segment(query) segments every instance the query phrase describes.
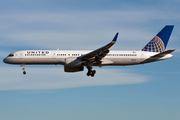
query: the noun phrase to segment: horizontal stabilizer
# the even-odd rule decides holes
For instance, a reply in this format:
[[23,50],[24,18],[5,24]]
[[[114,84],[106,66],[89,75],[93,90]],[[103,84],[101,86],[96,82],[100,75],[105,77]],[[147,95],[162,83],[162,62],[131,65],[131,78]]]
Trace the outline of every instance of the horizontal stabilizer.
[[173,53],[171,52],[175,51],[175,49],[171,50],[168,50],[164,52],[157,54],[153,56],[150,57],[152,58],[163,57],[167,55],[168,54]]
[[147,59],[140,63],[143,63],[141,64],[147,63],[154,62],[159,60],[163,57],[173,52],[174,50],[175,52],[174,48],[173,50],[169,50],[162,52],[150,57],[150,58]]

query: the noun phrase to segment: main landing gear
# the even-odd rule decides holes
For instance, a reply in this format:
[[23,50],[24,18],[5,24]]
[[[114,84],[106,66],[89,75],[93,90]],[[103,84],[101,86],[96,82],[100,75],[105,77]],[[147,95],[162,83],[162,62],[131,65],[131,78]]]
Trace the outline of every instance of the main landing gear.
[[94,76],[96,72],[96,70],[92,70],[92,64],[89,64],[86,66],[88,70],[87,75],[88,76],[94,77]]
[[88,76],[92,75],[91,76],[91,77],[95,77],[94,76],[96,72],[96,70],[88,70],[87,75]]
[[25,69],[25,65],[19,65],[23,67],[22,69],[23,71],[24,76],[26,73]]

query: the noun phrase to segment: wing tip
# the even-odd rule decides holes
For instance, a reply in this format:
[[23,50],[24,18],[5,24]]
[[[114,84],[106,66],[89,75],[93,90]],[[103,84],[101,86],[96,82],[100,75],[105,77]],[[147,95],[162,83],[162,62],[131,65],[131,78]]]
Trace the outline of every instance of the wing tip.
[[117,39],[119,32],[117,32],[115,36],[112,41],[112,42],[116,42],[117,40]]

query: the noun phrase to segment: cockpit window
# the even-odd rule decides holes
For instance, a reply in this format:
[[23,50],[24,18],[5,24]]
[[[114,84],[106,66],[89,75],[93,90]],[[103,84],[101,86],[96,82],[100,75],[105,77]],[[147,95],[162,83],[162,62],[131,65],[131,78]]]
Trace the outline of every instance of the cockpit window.
[[9,54],[8,57],[13,57],[15,55],[13,54]]

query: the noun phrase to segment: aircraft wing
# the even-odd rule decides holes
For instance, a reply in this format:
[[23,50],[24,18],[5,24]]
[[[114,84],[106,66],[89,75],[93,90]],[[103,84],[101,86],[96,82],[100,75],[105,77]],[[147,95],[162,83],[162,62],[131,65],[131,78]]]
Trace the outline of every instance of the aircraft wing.
[[95,58],[100,58],[97,60],[100,60],[104,57],[109,53],[109,48],[113,45],[114,45],[117,39],[119,33],[116,33],[116,34],[112,41],[108,44],[100,48],[88,53],[83,55],[79,57],[79,59],[84,60],[89,60]]

